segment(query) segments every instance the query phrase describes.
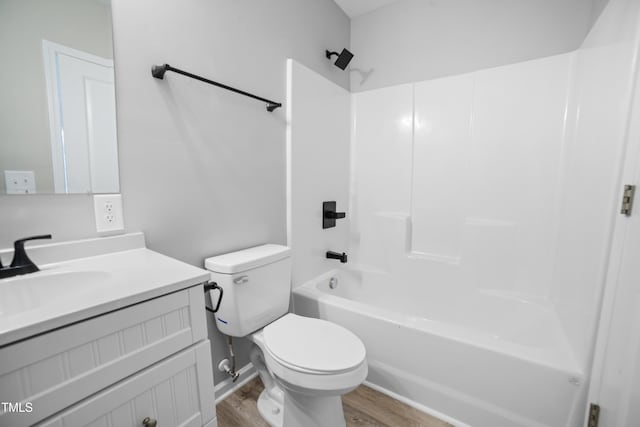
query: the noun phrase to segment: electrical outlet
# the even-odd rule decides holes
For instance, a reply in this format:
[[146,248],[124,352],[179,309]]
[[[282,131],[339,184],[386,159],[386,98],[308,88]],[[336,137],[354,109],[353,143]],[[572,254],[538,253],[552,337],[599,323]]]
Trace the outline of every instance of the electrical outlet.
[[22,171],[4,170],[5,178],[6,194],[31,194],[36,193],[35,176],[33,171]]
[[119,194],[106,194],[102,195],[94,195],[94,208],[96,224],[96,229],[98,233],[111,233],[125,230],[124,228],[122,202],[121,195]]

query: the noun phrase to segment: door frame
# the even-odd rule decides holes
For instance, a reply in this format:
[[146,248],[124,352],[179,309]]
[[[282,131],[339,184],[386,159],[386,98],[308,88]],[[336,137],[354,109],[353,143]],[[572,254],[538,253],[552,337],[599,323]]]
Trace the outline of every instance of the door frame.
[[113,60],[104,58],[79,50],[43,39],[42,44],[43,61],[48,105],[51,153],[55,193],[67,193],[66,163],[65,163],[63,129],[64,125],[61,110],[61,105],[59,81],[58,55],[62,54],[73,57],[102,66],[113,68]]
[[[590,404],[600,404],[600,398],[603,387],[603,377],[605,373],[610,335],[619,289],[619,276],[623,265],[627,239],[638,238],[631,235],[629,224],[629,217],[623,215],[618,212],[613,221],[613,226],[606,277],[601,295],[600,311],[596,328],[586,408],[585,420],[588,420]],[[633,79],[625,135],[625,147],[617,186],[618,190],[618,202],[622,201],[623,188],[625,184],[633,184],[640,186],[640,54],[640,31],[634,38]],[[634,217],[640,216],[640,194],[636,194],[635,201]],[[618,203],[615,208],[620,209]]]

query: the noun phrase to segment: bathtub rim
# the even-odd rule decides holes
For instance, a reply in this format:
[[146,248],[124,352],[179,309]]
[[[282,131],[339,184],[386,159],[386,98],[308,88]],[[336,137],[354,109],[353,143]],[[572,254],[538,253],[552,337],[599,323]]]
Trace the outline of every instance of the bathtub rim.
[[[577,381],[581,387],[587,380],[586,374],[578,364],[573,353],[569,352],[562,363],[554,363],[549,360],[533,357],[523,350],[528,346],[501,340],[501,344],[506,348],[498,348],[482,342],[455,334],[447,334],[437,328],[427,330],[423,325],[442,325],[442,322],[399,313],[395,311],[371,305],[358,301],[324,292],[316,287],[319,283],[345,271],[352,272],[358,270],[346,270],[334,268],[311,279],[292,289],[292,293],[344,309],[353,311],[361,315],[373,317],[377,320],[387,321],[397,326],[411,329],[420,332],[432,334],[444,339],[448,339],[465,345],[469,345],[495,354],[506,355],[565,374],[573,381]],[[295,312],[295,301],[292,297],[292,304]]]

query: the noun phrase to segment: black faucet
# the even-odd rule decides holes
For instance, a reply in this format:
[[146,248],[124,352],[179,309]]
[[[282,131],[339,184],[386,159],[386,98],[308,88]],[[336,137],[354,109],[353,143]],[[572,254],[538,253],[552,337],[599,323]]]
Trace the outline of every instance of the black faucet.
[[335,259],[340,260],[341,263],[347,263],[347,259],[348,257],[346,253],[339,253],[331,251],[327,251],[326,254],[326,258],[329,259]]
[[50,235],[43,235],[33,236],[17,240],[14,243],[14,257],[9,267],[3,267],[0,261],[0,279],[20,275],[32,273],[40,270],[29,258],[26,253],[24,245],[27,241],[42,239],[50,239],[53,237]]

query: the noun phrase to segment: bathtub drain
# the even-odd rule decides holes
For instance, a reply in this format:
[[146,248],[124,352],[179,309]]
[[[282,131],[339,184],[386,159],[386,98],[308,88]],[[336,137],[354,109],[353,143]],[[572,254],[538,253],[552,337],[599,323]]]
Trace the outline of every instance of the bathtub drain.
[[331,289],[335,289],[338,285],[338,279],[335,277],[331,277],[329,283],[330,290]]

